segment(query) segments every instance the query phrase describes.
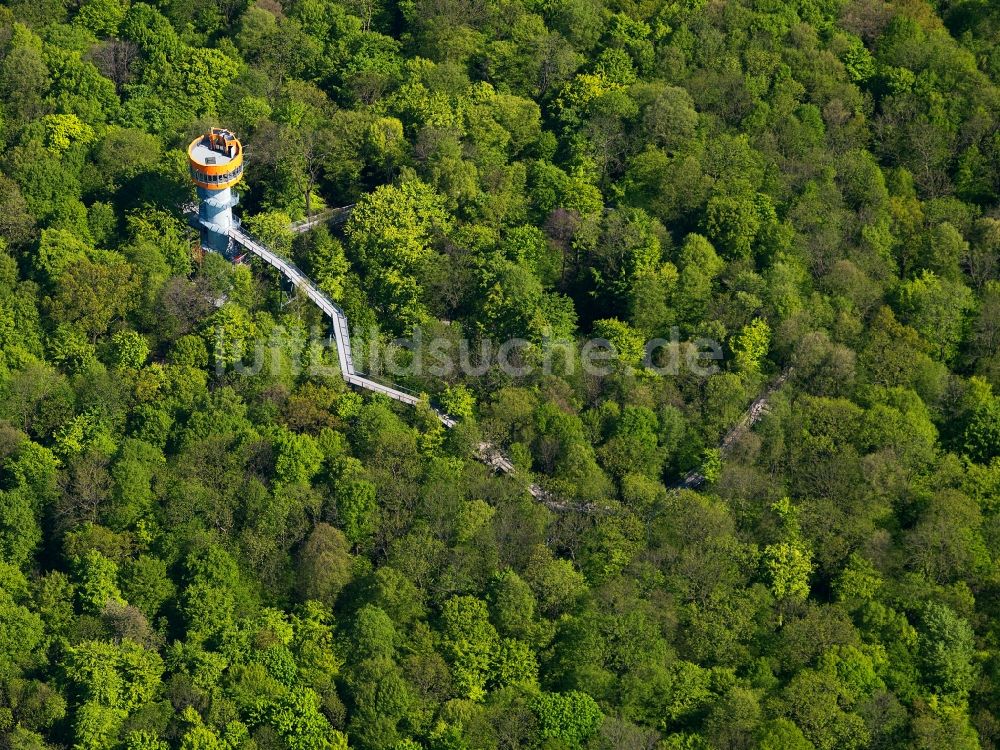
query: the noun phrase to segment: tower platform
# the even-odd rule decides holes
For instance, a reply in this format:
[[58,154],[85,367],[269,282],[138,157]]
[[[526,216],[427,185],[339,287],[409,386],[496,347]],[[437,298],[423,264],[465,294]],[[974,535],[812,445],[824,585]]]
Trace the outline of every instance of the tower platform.
[[242,180],[243,172],[243,148],[233,132],[224,128],[213,128],[189,143],[188,152],[190,174],[196,186],[199,199],[198,220],[201,231],[201,241],[202,247],[231,257],[234,250],[230,232],[238,224],[232,213],[232,209],[238,202],[238,196],[234,195],[231,188]]

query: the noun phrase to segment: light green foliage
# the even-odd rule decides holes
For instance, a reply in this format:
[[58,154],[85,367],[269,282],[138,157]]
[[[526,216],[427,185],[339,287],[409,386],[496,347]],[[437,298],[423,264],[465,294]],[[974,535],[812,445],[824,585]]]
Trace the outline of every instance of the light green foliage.
[[810,551],[800,542],[796,541],[767,545],[763,551],[762,562],[768,578],[772,592],[776,598],[802,601],[809,596],[809,577],[813,569]]
[[669,735],[659,743],[667,750],[709,750],[710,746],[706,740],[700,734],[681,732],[676,732]]
[[771,338],[771,329],[767,322],[760,318],[756,318],[748,325],[743,327],[732,344],[737,368],[743,376],[751,378],[758,376],[761,372],[763,361],[769,350]]
[[238,73],[238,63],[224,53],[216,49],[204,48],[185,48],[174,66],[174,74],[181,78],[186,104],[197,114],[203,116],[214,114],[217,110],[225,87]]
[[81,6],[76,21],[99,36],[110,36],[115,34],[124,19],[128,5],[118,0],[89,0]]
[[169,750],[169,745],[166,741],[159,739],[155,733],[149,732],[142,730],[137,730],[128,733],[125,739],[124,746],[125,750]]
[[882,578],[870,561],[856,553],[852,553],[836,584],[838,597],[849,602],[853,600],[868,600],[873,598],[883,583]]
[[97,201],[90,205],[87,210],[87,227],[96,245],[107,245],[112,238],[115,231],[117,220],[113,206],[108,203]]
[[212,317],[206,332],[209,338],[207,343],[212,353],[215,366],[229,366],[242,361],[251,361],[255,353],[256,339],[258,328],[256,323],[244,308],[234,303],[226,303]]
[[[108,128],[96,147],[95,161],[102,180],[109,180],[116,184],[132,179],[141,174],[151,172],[162,154],[162,144],[159,138],[146,133],[137,128],[125,128],[113,126]],[[128,220],[130,227],[134,224],[142,227],[148,221],[156,222],[165,220],[177,221],[163,211],[150,209],[146,211],[131,214]],[[166,238],[156,237],[154,239],[160,240]]]
[[932,228],[926,241],[926,246],[924,265],[932,271],[942,277],[956,282],[961,279],[960,263],[969,256],[969,245],[964,239],[959,231],[949,222],[945,221]]
[[27,581],[17,567],[6,562],[0,561],[0,642],[0,676],[6,679],[17,676],[22,668],[31,667],[37,656],[35,652],[41,646],[44,635],[43,623],[37,612],[29,608]]
[[30,440],[25,439],[20,441],[17,447],[17,457],[8,464],[8,469],[19,485],[30,487],[34,494],[40,498],[49,497],[54,488],[59,466],[58,460],[51,450]]
[[378,527],[377,489],[374,484],[361,476],[360,466],[351,462],[355,459],[347,459],[347,468],[341,472],[337,480],[335,492],[339,518],[348,539],[355,544],[362,544]]
[[275,455],[275,480],[284,483],[308,483],[319,469],[322,461],[322,454],[314,438],[307,434],[297,434],[287,430],[280,430],[275,432],[272,438],[272,445]]
[[490,528],[490,524],[495,515],[495,508],[482,500],[473,500],[464,503],[459,512],[456,527],[456,538],[459,543],[470,543],[475,541],[476,537]]
[[964,447],[969,456],[978,461],[985,462],[1000,454],[1000,399],[990,393],[976,405],[963,434]]
[[955,748],[959,750],[975,750],[982,747],[978,733],[970,723],[967,713],[963,707],[940,703],[931,710],[917,717],[913,722],[914,746],[922,749],[944,746]]
[[501,635],[529,641],[533,636],[536,624],[536,604],[535,597],[530,587],[518,574],[511,570],[496,574],[491,583],[489,600],[491,620],[496,626]]
[[745,184],[736,184],[731,191],[720,192],[708,201],[705,228],[708,237],[730,258],[751,258],[752,252],[767,249],[763,246],[777,221],[773,203],[767,195],[752,192]]
[[690,324],[701,320],[711,296],[713,280],[722,271],[724,264],[709,241],[700,234],[688,234],[681,249],[680,262],[680,271],[675,302],[683,321]]
[[312,280],[335,301],[343,298],[344,276],[350,268],[342,245],[339,240],[333,237],[325,227],[318,227],[305,235],[302,241],[303,247],[296,245],[296,254],[304,256],[305,266]]
[[294,634],[290,647],[295,656],[299,674],[303,682],[324,694],[334,688],[334,679],[339,675],[343,662],[333,641],[333,619],[323,606],[315,603],[305,603],[300,612],[292,617]]
[[102,76],[93,64],[83,59],[80,51],[49,47],[44,51],[52,82],[47,99],[59,111],[69,115],[75,115],[84,123],[91,126],[106,122],[117,114],[120,106],[114,85],[110,80]]
[[289,228],[291,220],[288,214],[279,210],[272,210],[258,213],[248,219],[246,223],[249,231],[262,242],[283,257],[290,258],[293,236]]
[[120,369],[127,369],[136,370],[141,368],[145,363],[149,355],[149,347],[146,339],[134,331],[124,330],[115,333],[111,338],[111,343],[113,354],[113,363]]
[[530,645],[524,642],[513,639],[501,639],[493,668],[493,682],[495,687],[503,687],[513,685],[536,685],[538,678],[538,666],[537,659]]
[[658,146],[671,150],[675,150],[684,145],[693,138],[698,121],[698,117],[692,97],[684,88],[656,83],[643,88],[639,94],[643,107],[642,115],[644,128],[649,139]]
[[710,699],[710,672],[692,663],[680,661],[664,667],[658,665],[627,676],[623,685],[623,704],[625,708],[625,715],[632,719],[664,730],[676,722],[682,721],[704,707]]
[[447,414],[463,419],[468,419],[473,417],[475,406],[476,405],[475,398],[469,390],[462,383],[455,386],[449,386],[440,397],[441,404]]
[[355,656],[360,659],[368,658],[391,657],[395,652],[397,634],[394,628],[393,623],[384,610],[371,605],[365,605],[356,615],[353,623],[354,643],[358,650]]
[[163,664],[159,655],[125,639],[120,644],[98,641],[87,641],[68,647],[64,667],[67,679],[73,683],[85,705],[90,704],[108,709],[128,712],[152,700],[160,686]]
[[2,64],[2,70],[4,74],[4,93],[14,101],[20,100],[20,107],[12,108],[13,113],[30,113],[39,106],[47,88],[49,71],[42,54],[42,42],[38,35],[22,22],[15,21],[12,26],[8,54]]
[[88,701],[79,706],[75,713],[74,730],[75,746],[84,750],[96,750],[114,745],[122,724],[127,715],[127,711],[109,706],[96,701]]
[[182,737],[179,746],[182,750],[234,750],[246,742],[248,733],[245,725],[238,721],[229,722],[221,732],[217,732],[214,728],[205,726],[202,719],[193,707],[187,706],[181,714],[185,722],[190,725]]
[[187,731],[182,738],[180,745],[181,750],[227,750],[229,746],[212,730],[203,726],[196,726]]
[[[462,596],[450,598],[445,604],[442,615],[445,651],[452,664],[453,681],[459,693],[473,700],[480,700],[484,697],[486,684],[492,670],[491,655],[497,651],[498,637],[495,629],[489,622],[486,603],[474,597]],[[515,661],[512,665],[501,661],[508,671],[513,670],[515,675],[524,673],[524,667]],[[511,654],[511,658],[516,658],[516,654]]]
[[118,567],[115,562],[105,557],[97,550],[90,550],[76,562],[78,592],[81,608],[91,612],[101,612],[109,601],[125,603],[117,584]]
[[603,296],[635,315],[649,320],[654,326],[657,318],[663,318],[667,313],[657,308],[664,303],[669,288],[675,280],[676,270],[672,265],[663,263],[660,238],[663,234],[663,227],[641,210],[611,212],[606,218],[602,238],[594,252],[597,267],[594,271],[597,284]]
[[566,693],[542,693],[536,697],[531,706],[540,721],[542,737],[560,739],[570,748],[579,748],[598,730],[604,717],[595,701],[587,694],[573,691]]
[[204,340],[198,336],[188,335],[179,338],[173,344],[169,356],[171,364],[197,368],[206,368],[209,362],[208,351]]
[[656,415],[647,407],[627,406],[615,421],[613,432],[608,440],[599,450],[598,456],[611,473],[620,479],[631,473],[639,473],[651,477],[657,477],[662,470],[663,454],[658,445],[658,432],[659,424]]
[[723,468],[723,458],[720,450],[715,448],[704,450],[700,470],[701,474],[705,477],[706,481],[713,484],[719,481],[721,477]]
[[917,278],[903,283],[898,292],[900,310],[903,321],[910,325],[930,344],[935,355],[946,361],[955,356],[960,338],[965,315],[972,305],[972,298],[969,289],[960,283],[950,282],[939,277],[930,271],[925,271]]
[[522,338],[532,342],[538,342],[545,338],[558,341],[570,337],[575,327],[576,315],[570,300],[558,294],[546,293],[537,277],[527,268],[519,264],[502,263],[500,268],[492,270],[482,304],[482,325],[488,333],[500,341]]
[[595,336],[607,340],[611,345],[618,360],[624,365],[630,367],[638,367],[645,356],[645,340],[641,333],[625,323],[616,319],[596,320],[593,327]]
[[189,640],[195,643],[229,633],[233,627],[232,616],[242,591],[238,568],[230,554],[215,545],[191,554],[186,561],[186,584],[181,595],[180,609],[188,627]]
[[59,456],[64,458],[84,452],[89,447],[109,454],[114,452],[116,446],[107,430],[107,425],[102,423],[93,413],[85,413],[72,418],[59,428],[53,436],[53,450]]
[[36,269],[54,281],[70,266],[85,259],[90,248],[87,244],[68,231],[56,229],[47,229],[42,231],[37,253],[33,261]]
[[[807,669],[800,672],[793,678],[783,693],[789,716],[800,729],[807,739],[819,750],[833,750],[837,748],[862,748],[869,742],[870,735],[861,717],[845,709],[854,703],[856,697],[836,676]],[[782,731],[793,742],[798,742],[794,732]]]
[[152,487],[153,479],[163,467],[165,462],[162,452],[155,447],[143,441],[130,439],[121,446],[111,471],[114,486],[112,496],[112,505],[108,513],[108,524],[116,528],[125,528],[139,523],[141,518],[150,513],[154,498]]
[[525,579],[531,587],[542,610],[551,615],[564,611],[572,606],[585,589],[584,577],[569,560],[553,557],[550,551],[543,547],[536,547],[532,552],[528,566],[525,571]]
[[29,564],[33,553],[42,538],[41,529],[35,516],[37,504],[29,487],[19,486],[5,491],[0,491],[0,559],[17,566],[23,566]]
[[600,522],[586,537],[584,555],[581,561],[581,565],[588,580],[595,583],[619,574],[635,559],[641,548],[637,541],[642,537],[639,527],[632,518],[624,521],[610,520]]
[[402,624],[409,624],[426,613],[422,594],[412,582],[396,569],[389,566],[384,566],[375,571],[373,588],[374,592],[374,601],[387,612],[391,612],[393,620]]
[[243,129],[248,129],[258,125],[261,121],[270,117],[273,110],[267,100],[258,96],[248,95],[241,98],[237,104],[237,116]]
[[134,267],[118,254],[109,252],[98,255],[94,258],[67,259],[67,264],[59,275],[55,293],[49,300],[51,313],[55,320],[71,324],[77,327],[93,339],[106,332],[111,323],[127,314],[135,306],[138,281]]
[[850,78],[856,82],[863,82],[868,80],[876,74],[876,64],[871,54],[858,37],[852,35],[844,37],[843,49],[841,53],[841,59]]
[[888,665],[885,651],[880,647],[867,648],[863,650],[853,646],[835,646],[822,655],[819,662],[819,669],[834,675],[845,686],[854,700],[863,700],[871,696],[876,692],[886,687],[880,675]]
[[394,117],[380,117],[370,125],[366,134],[366,144],[373,153],[374,160],[387,166],[398,163],[401,159],[404,142],[403,125],[401,121]]
[[405,330],[425,319],[427,314],[419,293],[417,280],[435,253],[430,243],[440,235],[448,231],[451,221],[444,209],[441,197],[425,184],[416,180],[408,180],[398,187],[385,185],[364,198],[353,210],[346,231],[352,248],[376,287],[376,298],[384,301],[385,312]]
[[94,131],[90,126],[83,122],[74,114],[48,115],[43,120],[43,125],[45,129],[46,144],[50,150],[56,153],[63,153],[72,145],[78,143],[85,146],[94,139]]
[[536,411],[535,418],[538,431],[552,448],[548,458],[549,464],[548,468],[557,479],[576,484],[580,496],[599,496],[607,487],[608,483],[596,463],[593,449],[585,440],[581,419],[574,414],[567,414],[550,404],[545,404]]
[[153,620],[163,604],[175,594],[175,586],[169,576],[165,563],[157,558],[144,555],[130,562],[121,570],[120,577],[123,595],[131,604],[139,608],[149,620]]
[[928,602],[922,613],[920,650],[925,678],[932,689],[946,696],[964,697],[971,687],[977,671],[972,662],[975,652],[972,630],[968,623],[945,605]]
[[[588,181],[583,174],[568,174],[560,168],[545,162],[534,162],[529,178],[532,183],[531,193],[539,210],[545,215],[557,208],[568,209],[586,215],[595,215],[603,208],[603,201],[599,189]],[[586,96],[586,83],[592,81],[594,77],[585,77],[576,93]]]
[[[291,750],[333,750],[337,746],[329,741],[333,731],[320,710],[319,696],[312,689],[306,688],[304,690],[291,692],[284,698],[267,705],[262,712],[262,719],[271,725]],[[342,734],[337,741],[342,745]]]
[[[185,227],[177,218],[164,211],[146,209],[129,215],[126,222],[130,238],[135,246],[149,245],[155,248],[155,252],[163,258],[170,274],[186,276],[191,272],[191,246],[185,234]],[[152,150],[149,145],[139,144],[129,144],[128,150],[136,150],[140,153],[148,153]],[[115,147],[115,153],[121,148]]]
[[757,750],[814,750],[815,746],[804,736],[800,728],[787,719],[777,718],[762,725],[757,735]]

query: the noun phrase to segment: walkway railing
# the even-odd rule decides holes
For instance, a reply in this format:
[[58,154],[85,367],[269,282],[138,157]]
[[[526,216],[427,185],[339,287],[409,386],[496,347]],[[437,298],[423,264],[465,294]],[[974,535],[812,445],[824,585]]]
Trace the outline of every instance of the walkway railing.
[[[395,400],[411,405],[418,405],[422,399],[418,394],[395,385],[382,383],[370,376],[356,370],[352,354],[348,321],[344,311],[313,283],[295,264],[272,251],[241,226],[230,229],[230,235],[234,241],[276,269],[298,289],[302,290],[332,321],[339,363],[343,378],[348,384],[385,395]],[[453,427],[457,422],[454,418],[434,408],[438,419],[447,427]]]
[[[293,263],[270,250],[241,226],[236,226],[228,232],[234,241],[276,269],[300,289],[331,319],[342,376],[348,384],[385,395],[403,403],[415,405],[423,401],[419,395],[398,386],[379,382],[371,376],[357,371],[354,366],[347,318],[343,310],[324,293]],[[750,406],[739,421],[724,437],[720,445],[721,452],[726,453],[767,411],[769,400],[788,378],[792,370],[788,368],[776,378]],[[531,483],[527,489],[536,500],[555,512],[580,512],[588,514],[600,514],[617,512],[612,506],[597,503],[579,504],[560,499],[536,483]],[[510,474],[516,473],[516,468],[510,459],[492,443],[482,442],[477,445],[476,457],[495,471]],[[696,489],[705,483],[706,479],[699,471],[692,471],[676,484],[673,489]],[[434,413],[445,427],[453,428],[458,420],[435,408]]]
[[340,207],[325,209],[317,213],[300,220],[292,222],[289,226],[290,231],[294,233],[301,233],[325,223],[338,224],[345,222],[349,217],[352,210],[355,204],[350,204]]

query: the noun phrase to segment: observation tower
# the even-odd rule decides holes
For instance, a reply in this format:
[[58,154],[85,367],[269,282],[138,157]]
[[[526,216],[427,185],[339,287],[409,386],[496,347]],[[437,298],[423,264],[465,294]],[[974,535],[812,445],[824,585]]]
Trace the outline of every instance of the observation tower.
[[230,189],[243,178],[243,153],[241,143],[231,131],[221,128],[211,128],[209,132],[193,140],[188,147],[189,164],[191,176],[196,185],[199,200],[198,221],[201,232],[201,244],[203,248],[221,253],[228,258],[232,257],[233,245],[230,233],[239,223],[232,213],[232,209],[238,202],[238,197]]

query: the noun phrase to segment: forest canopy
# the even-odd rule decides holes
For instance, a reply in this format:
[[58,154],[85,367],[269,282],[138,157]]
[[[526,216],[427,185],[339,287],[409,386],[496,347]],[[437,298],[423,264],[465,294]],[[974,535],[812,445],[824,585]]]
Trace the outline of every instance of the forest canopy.
[[[0,747],[15,750],[514,750],[989,750],[1000,745],[1000,4],[974,0],[0,0]],[[350,389],[333,369],[323,314],[264,265],[204,252],[183,211],[195,198],[185,147],[213,125],[232,128],[247,149],[238,211],[249,231],[295,263],[348,314],[360,359],[411,364],[437,341],[455,352],[518,339],[522,368],[408,369],[402,384],[427,396],[416,410]],[[711,372],[644,367],[644,344],[714,340],[722,357]],[[606,375],[586,371],[574,346],[542,368],[551,341],[612,343]],[[508,455],[517,473],[498,475],[476,458],[485,442]],[[293,234],[291,223],[346,205],[338,220]],[[767,402],[752,429],[731,430],[762,393]],[[430,403],[460,419],[447,431]],[[706,480],[696,490],[678,483],[691,472]]]

